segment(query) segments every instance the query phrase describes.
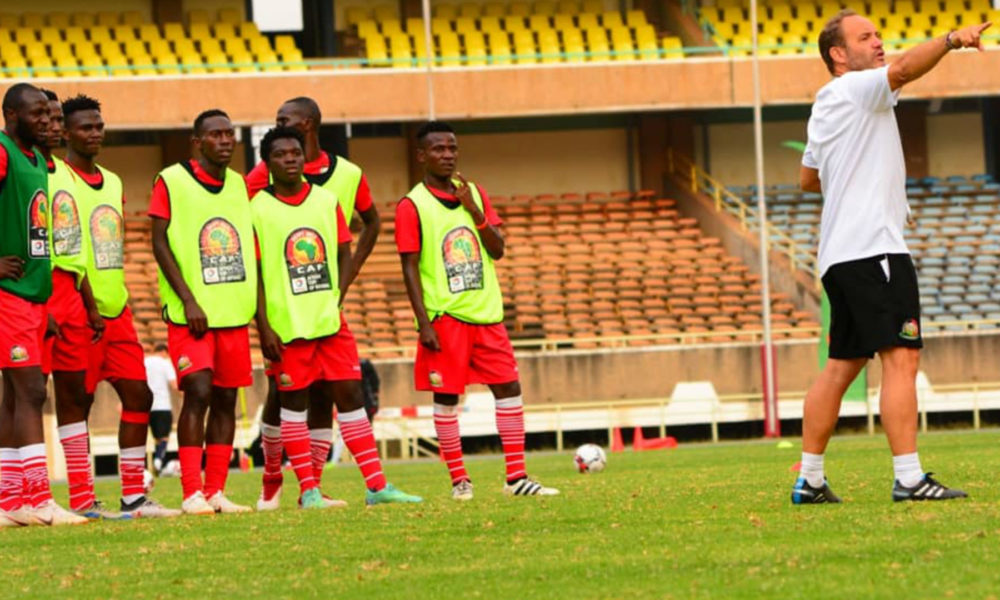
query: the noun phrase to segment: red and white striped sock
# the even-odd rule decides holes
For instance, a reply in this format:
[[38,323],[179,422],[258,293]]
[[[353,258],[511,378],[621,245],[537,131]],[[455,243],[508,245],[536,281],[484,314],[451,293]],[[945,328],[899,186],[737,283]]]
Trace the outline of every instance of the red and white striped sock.
[[310,434],[306,423],[307,417],[307,411],[298,411],[282,408],[280,412],[281,420],[281,438],[296,476],[299,480],[301,494],[319,485],[313,475],[313,468],[310,449]]
[[21,457],[28,496],[27,500],[33,507],[37,507],[52,498],[48,476],[44,442],[20,447],[19,452]]
[[145,452],[145,446],[136,446],[128,448],[122,448],[120,451],[119,468],[122,492],[122,499],[126,504],[130,504],[143,497],[145,493],[144,486]]
[[24,503],[23,489],[24,485],[23,468],[19,450],[15,448],[0,448],[0,510],[7,511],[18,510]]
[[202,474],[202,460],[204,452],[202,446],[179,446],[178,451],[178,457],[180,465],[180,476],[182,488],[183,499],[188,499],[197,492],[203,491]]
[[511,482],[526,476],[524,451],[525,443],[525,431],[522,395],[495,400],[495,406],[496,424],[505,456],[507,481]]
[[333,428],[310,429],[310,445],[313,474],[318,486],[321,482],[322,474],[328,458],[332,444],[333,434]]
[[382,490],[386,485],[386,479],[383,472],[371,425],[364,407],[350,412],[338,412],[337,417],[340,428],[341,436],[345,444],[351,452],[365,480],[365,484],[368,489],[375,491]]
[[90,507],[95,502],[93,475],[90,453],[88,428],[85,420],[58,427],[58,433],[63,449],[66,461],[70,509],[77,511]]
[[262,446],[262,451],[264,455],[264,466],[262,479],[263,491],[264,500],[270,500],[281,487],[283,482],[283,476],[281,470],[283,447],[281,437],[281,427],[263,422],[261,426]]
[[470,478],[465,470],[458,419],[458,406],[450,406],[435,403],[433,407],[434,423],[440,447],[440,453],[448,468],[451,481],[453,485]]
[[220,491],[224,491],[233,452],[233,444],[205,444],[205,481],[204,492],[206,498],[210,498]]

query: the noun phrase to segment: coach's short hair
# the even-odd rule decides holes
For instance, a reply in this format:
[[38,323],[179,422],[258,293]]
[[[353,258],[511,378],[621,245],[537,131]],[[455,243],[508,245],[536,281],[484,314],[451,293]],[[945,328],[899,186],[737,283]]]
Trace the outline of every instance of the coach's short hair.
[[303,151],[305,147],[305,142],[304,137],[298,129],[290,127],[275,127],[266,132],[261,141],[260,150],[260,155],[262,160],[267,163],[274,143],[276,140],[288,138],[296,139]]
[[287,100],[284,104],[292,104],[299,108],[309,119],[311,119],[317,128],[321,125],[322,119],[321,112],[317,102],[309,97],[301,96]]
[[454,129],[447,123],[442,121],[429,121],[419,128],[416,134],[416,140],[421,144],[428,135],[434,133],[455,133]]
[[2,102],[2,111],[16,111],[22,108],[24,104],[24,95],[31,91],[40,91],[37,87],[28,83],[22,82],[14,85],[7,89]]
[[842,29],[842,22],[844,18],[851,16],[856,16],[858,13],[850,9],[843,9],[830,19],[826,23],[819,36],[818,43],[821,56],[830,73],[833,74],[835,67],[830,51],[832,47],[845,47],[845,42]]
[[228,114],[220,109],[211,109],[204,111],[197,116],[194,122],[194,126],[193,130],[195,136],[200,135],[203,124],[207,119],[214,117],[224,117],[228,120],[230,118]]
[[89,110],[95,110],[100,112],[101,108],[100,102],[93,98],[82,94],[77,95],[62,102],[62,107],[64,119],[68,120],[73,113]]

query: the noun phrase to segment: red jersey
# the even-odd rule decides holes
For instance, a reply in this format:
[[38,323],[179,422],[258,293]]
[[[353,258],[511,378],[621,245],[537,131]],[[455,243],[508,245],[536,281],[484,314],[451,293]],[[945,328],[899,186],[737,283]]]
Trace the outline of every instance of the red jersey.
[[[257,163],[245,177],[251,199],[259,191],[269,185],[269,172],[266,162],[262,161]],[[372,207],[373,202],[369,186],[365,175],[362,176],[355,198],[355,211],[364,213]],[[320,155],[316,160],[305,163],[303,171],[305,175],[319,175],[324,173],[332,166],[331,155],[325,151],[321,151]]]
[[[395,239],[399,254],[421,252],[421,236],[419,216],[415,206],[410,198],[404,197],[398,203],[395,214]],[[481,186],[476,185],[483,202],[483,212],[489,225],[499,226],[503,223],[492,206],[488,196]],[[456,207],[460,202],[453,194],[427,186],[429,191],[441,202],[450,208]]]
[[[93,174],[86,173],[80,170],[74,165],[67,161],[64,161],[66,165],[70,167],[79,177],[91,187],[96,190],[98,190],[102,187],[104,182],[102,173],[100,170],[96,170]],[[122,204],[125,205],[125,194],[123,188],[122,197]]]

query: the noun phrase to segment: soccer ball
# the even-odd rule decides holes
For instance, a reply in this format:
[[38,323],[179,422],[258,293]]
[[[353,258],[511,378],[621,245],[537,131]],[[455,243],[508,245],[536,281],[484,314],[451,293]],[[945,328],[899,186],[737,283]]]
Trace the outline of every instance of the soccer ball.
[[589,443],[581,446],[577,449],[574,459],[577,470],[581,473],[595,473],[603,471],[607,462],[606,454],[602,448],[595,444]]
[[152,474],[149,470],[144,469],[143,476],[143,483],[144,493],[149,494],[152,490],[155,484],[155,480]]

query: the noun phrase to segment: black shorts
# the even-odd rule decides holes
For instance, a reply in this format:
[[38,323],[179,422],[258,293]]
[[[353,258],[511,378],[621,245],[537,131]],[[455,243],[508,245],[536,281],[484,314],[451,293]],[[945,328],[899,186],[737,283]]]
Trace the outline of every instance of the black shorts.
[[919,295],[917,276],[909,254],[888,254],[836,264],[830,267],[821,280],[831,305],[831,319],[829,345],[829,358],[838,359],[871,358],[882,348],[897,346],[922,348]]
[[172,412],[163,410],[150,411],[150,429],[154,439],[161,439],[169,437],[172,423]]

